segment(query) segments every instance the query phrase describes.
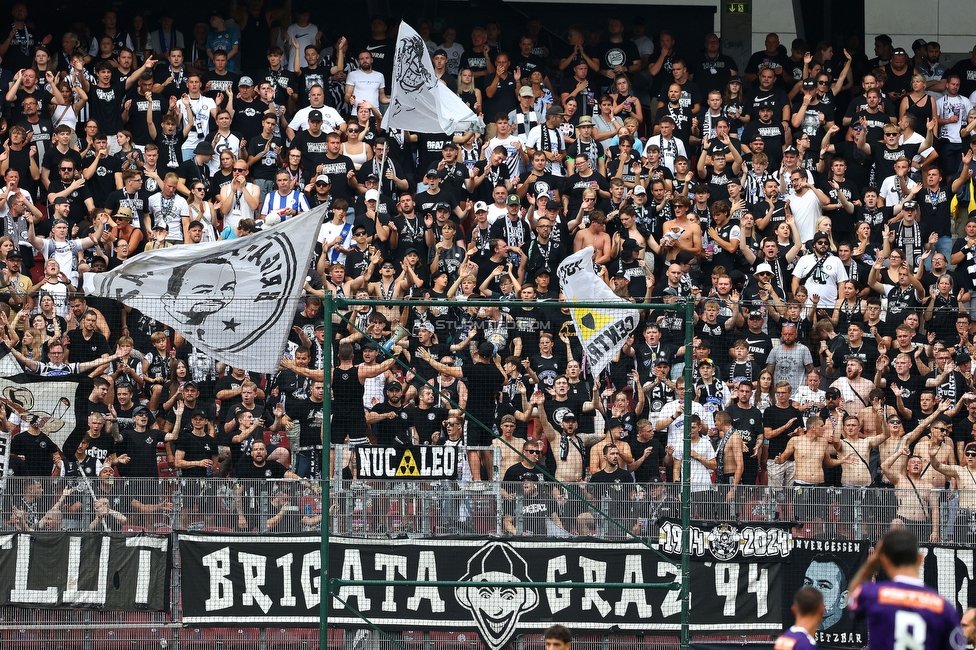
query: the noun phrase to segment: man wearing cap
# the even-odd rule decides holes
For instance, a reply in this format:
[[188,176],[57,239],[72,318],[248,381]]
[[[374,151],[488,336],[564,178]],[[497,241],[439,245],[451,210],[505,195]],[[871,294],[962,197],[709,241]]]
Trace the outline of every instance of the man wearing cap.
[[559,127],[564,117],[563,110],[557,106],[552,106],[546,114],[545,124],[539,124],[531,128],[525,142],[525,149],[530,159],[537,152],[545,153],[546,160],[546,171],[554,176],[562,177],[568,175],[562,163],[566,160],[566,143],[562,131]]
[[[155,478],[159,477],[157,447],[161,443],[175,441],[179,436],[174,433],[167,434],[154,426],[150,426],[150,411],[145,406],[137,405],[131,411],[131,426],[124,428],[120,431],[121,441],[115,446],[119,454],[129,456],[129,462],[119,465],[120,474],[127,478]],[[182,403],[177,403],[175,407],[182,412],[185,407]]]
[[207,140],[202,140],[196,144],[192,150],[193,156],[187,156],[184,150],[184,161],[177,170],[180,180],[177,190],[180,195],[188,197],[191,193],[189,187],[195,182],[200,182],[204,184],[206,197],[211,197],[218,190],[210,184],[213,174],[210,164],[216,153],[212,144]]
[[604,434],[578,434],[578,421],[575,413],[568,411],[563,413],[559,425],[561,429],[557,432],[547,416],[545,407],[546,397],[543,391],[536,391],[530,401],[537,409],[538,421],[549,444],[556,462],[555,477],[557,481],[568,482],[579,482],[584,480],[588,464],[589,448],[605,439]]
[[757,103],[755,110],[757,114],[756,118],[752,119],[744,128],[741,141],[753,148],[752,144],[757,138],[763,141],[763,152],[767,155],[770,169],[778,169],[783,157],[782,153],[784,142],[788,142],[787,137],[787,131],[782,124],[777,123],[774,118],[774,105],[772,100],[766,100]]
[[508,245],[509,253],[508,258],[510,262],[518,262],[524,266],[525,257],[516,253],[512,249],[518,249],[524,253],[530,243],[532,236],[531,228],[523,215],[519,198],[516,194],[510,194],[506,200],[506,214],[504,218],[498,218],[490,228],[491,239],[502,239]]
[[583,115],[576,124],[576,141],[566,145],[566,175],[571,176],[576,173],[576,159],[580,156],[586,156],[590,163],[590,168],[604,176],[607,176],[607,163],[603,144],[597,141],[593,136],[593,118],[588,115]]
[[519,106],[514,110],[509,113],[508,118],[509,122],[515,125],[514,133],[522,140],[523,144],[527,144],[530,131],[536,126],[542,123],[545,118],[545,113],[538,113],[534,110],[535,96],[531,86],[527,85],[521,87],[518,92],[518,98]]
[[[843,263],[829,251],[830,239],[825,233],[817,233],[813,237],[813,255],[805,255],[798,260],[793,271],[792,291],[794,294],[801,285],[807,289],[808,293],[807,308],[814,305],[812,298],[815,294],[818,298],[818,303],[827,306],[834,304],[838,294],[838,283],[848,279]],[[799,176],[795,175],[795,180],[799,180]]]
[[6,265],[0,277],[0,302],[7,303],[15,312],[20,310],[32,286],[31,277],[22,273],[22,255],[16,247],[7,254]]
[[259,88],[255,86],[255,81],[249,76],[243,76],[238,82],[238,93],[234,100],[234,106],[235,112],[232,127],[243,135],[245,139],[250,140],[262,131],[262,120],[268,112],[276,117],[275,130],[275,135],[281,136],[287,123],[284,116],[271,107],[269,103],[260,96]]
[[377,444],[383,446],[395,445],[403,447],[411,444],[409,427],[410,423],[410,412],[403,407],[403,385],[396,381],[390,381],[384,387],[385,400],[374,405],[366,415],[366,421],[368,425],[374,428]]
[[445,172],[437,167],[433,167],[424,174],[424,179],[427,189],[416,194],[415,199],[416,208],[420,217],[425,221],[425,236],[431,227],[438,206],[443,203],[447,204],[450,212],[460,218],[466,214],[459,206],[455,196],[440,187]]
[[336,131],[345,132],[346,124],[341,115],[336,110],[325,103],[325,92],[322,86],[316,85],[309,90],[310,105],[297,111],[287,127],[285,135],[289,141],[293,141],[297,133],[310,128],[314,114],[316,121],[321,122],[320,129],[326,133]]

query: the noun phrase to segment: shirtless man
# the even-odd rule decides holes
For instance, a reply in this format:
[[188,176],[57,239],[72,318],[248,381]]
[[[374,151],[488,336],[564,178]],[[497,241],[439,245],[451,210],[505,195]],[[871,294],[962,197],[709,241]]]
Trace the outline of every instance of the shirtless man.
[[[861,417],[873,420],[872,430],[882,432],[877,435],[867,433],[862,427],[862,420],[857,416],[849,415],[844,418],[842,437],[838,457],[842,461],[841,482],[845,489],[842,494],[842,520],[846,522],[855,522],[860,519],[863,523],[876,520],[877,509],[873,498],[873,491],[868,490],[874,480],[869,463],[871,449],[876,448],[888,439],[890,435],[888,428],[883,420],[883,406],[880,399],[875,398],[870,411],[866,409],[861,411]],[[862,535],[868,535],[865,530]]]
[[516,421],[514,416],[508,413],[502,417],[499,427],[502,436],[492,441],[492,446],[500,448],[501,452],[501,459],[499,469],[500,476],[504,476],[510,467],[517,464],[522,461],[522,457],[517,450],[521,445],[520,441],[513,436],[516,429]]
[[733,422],[732,415],[727,411],[721,411],[715,414],[715,423],[719,436],[716,450],[717,464],[717,482],[728,486],[725,499],[729,509],[725,514],[734,518],[735,514],[734,508],[736,493],[738,487],[742,481],[745,465],[744,456],[747,451],[746,445],[739,432],[733,428]]
[[661,247],[665,249],[667,261],[673,261],[680,250],[686,250],[697,256],[702,253],[702,234],[700,225],[697,218],[689,219],[688,214],[691,208],[691,202],[686,196],[677,196],[672,201],[675,218],[664,223]]
[[882,470],[885,476],[896,487],[897,506],[896,515],[891,523],[898,521],[914,533],[917,539],[939,543],[939,518],[938,493],[932,490],[922,478],[923,461],[921,457],[912,453],[908,447],[904,447],[900,452],[893,455],[882,463]]
[[971,543],[975,540],[969,523],[976,517],[976,464],[976,443],[968,443],[964,449],[965,459],[965,465],[948,465],[943,463],[936,457],[937,451],[935,447],[930,448],[930,461],[932,468],[949,478],[956,479],[956,485],[959,490],[959,508],[955,523],[952,541],[958,544]]
[[597,209],[590,213],[590,222],[589,226],[578,231],[574,239],[574,251],[579,251],[591,245],[595,250],[594,259],[594,264],[608,264],[613,258],[613,241],[606,231],[606,215]]
[[864,407],[868,405],[869,395],[875,387],[874,383],[861,375],[864,365],[862,360],[857,357],[848,357],[846,364],[846,376],[834,381],[830,386],[838,389],[842,395],[843,408],[849,413],[854,413],[859,411]]
[[615,417],[609,417],[606,422],[605,430],[604,445],[596,445],[591,452],[589,465],[591,476],[604,467],[604,454],[603,449],[605,445],[611,445],[619,451],[619,459],[621,467],[627,467],[634,462],[633,454],[629,444],[621,439],[621,434],[623,430],[623,421]]
[[553,452],[556,463],[555,477],[557,481],[568,482],[580,482],[584,479],[586,466],[585,461],[585,449],[594,445],[604,439],[603,434],[577,434],[578,425],[575,413],[565,413],[561,422],[561,431],[557,432],[550,423],[544,412],[545,395],[543,391],[536,391],[533,395],[531,400],[532,404],[538,407],[539,418],[545,436]]
[[831,455],[839,445],[832,426],[825,428],[823,419],[812,415],[807,421],[805,433],[790,438],[785,451],[773,460],[778,464],[784,464],[790,457],[795,457],[795,472],[794,485],[800,488],[815,488],[798,491],[794,508],[794,515],[799,522],[821,522],[825,521],[827,497],[824,487],[824,465],[837,466],[842,462]]

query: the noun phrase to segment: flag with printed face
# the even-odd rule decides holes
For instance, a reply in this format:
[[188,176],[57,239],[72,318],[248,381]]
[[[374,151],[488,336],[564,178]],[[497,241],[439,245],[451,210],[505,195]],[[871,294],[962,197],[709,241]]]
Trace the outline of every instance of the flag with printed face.
[[433,134],[437,133],[450,134],[461,131],[483,132],[485,123],[448,86],[440,82],[434,73],[433,66],[423,39],[406,22],[401,22],[396,43],[390,104],[382,122],[383,129],[395,128],[418,133]]
[[[619,351],[638,324],[639,311],[631,309],[570,307],[571,314],[590,369],[591,375],[595,377],[606,368],[610,361]],[[561,289],[568,303],[581,302],[627,302],[611,290],[594,271],[593,259],[594,247],[587,247],[564,259],[557,271]]]
[[246,237],[209,243],[185,245],[151,251],[130,259],[117,269],[106,273],[85,275],[85,290],[88,294],[117,300],[176,330],[197,349],[226,364],[259,373],[273,373],[279,369],[279,361],[293,323],[326,206],[324,205]]

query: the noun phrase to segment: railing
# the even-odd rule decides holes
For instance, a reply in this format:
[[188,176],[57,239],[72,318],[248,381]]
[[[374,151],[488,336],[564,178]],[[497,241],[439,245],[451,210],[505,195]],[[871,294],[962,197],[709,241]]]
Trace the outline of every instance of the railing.
[[[331,480],[330,526],[337,535],[369,537],[424,537],[448,535],[585,537],[621,541],[628,534],[589,508],[593,505],[617,519],[633,535],[657,540],[664,521],[680,518],[680,485],[667,483],[624,485],[588,483],[569,485],[484,482],[475,491],[464,480]],[[3,526],[9,534],[32,523],[35,530],[120,530],[128,534],[153,533],[170,535],[176,550],[179,531],[216,531],[250,533],[319,531],[323,506],[318,484],[301,481],[237,481],[230,479],[125,479],[101,480],[8,478],[3,503]],[[727,500],[727,485],[692,486],[692,509],[695,520],[793,528],[793,537],[832,540],[878,538],[896,521],[915,528],[923,542],[933,530],[913,515],[919,499],[913,489],[738,486],[733,499]],[[30,609],[0,606],[0,644],[4,648],[37,650],[52,648],[127,650],[142,648],[318,648],[317,629],[183,627],[179,606],[169,614]],[[936,531],[941,545],[970,543],[973,533],[972,512],[959,506],[972,502],[973,495],[941,489],[930,492],[938,511]],[[404,648],[476,648],[479,643],[476,631],[450,633],[427,631],[395,632],[395,637]],[[579,643],[591,649],[652,647],[667,650],[678,646],[677,638],[610,635],[583,637]],[[367,630],[329,630],[329,648],[391,648],[395,645]],[[177,551],[171,576],[173,604],[182,602]],[[540,634],[521,635],[518,648],[543,648]],[[126,520],[101,525],[105,502]],[[528,504],[546,503],[543,516]]]

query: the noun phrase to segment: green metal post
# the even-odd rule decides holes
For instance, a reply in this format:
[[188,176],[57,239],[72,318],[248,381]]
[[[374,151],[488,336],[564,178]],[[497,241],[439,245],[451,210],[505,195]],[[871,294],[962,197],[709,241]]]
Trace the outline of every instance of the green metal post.
[[690,643],[690,530],[691,518],[690,463],[691,443],[690,439],[691,427],[693,384],[692,377],[695,297],[687,297],[685,307],[685,330],[686,336],[684,378],[685,387],[684,398],[682,480],[682,540],[681,589],[681,645],[683,650],[688,650]]
[[332,294],[326,290],[323,305],[324,329],[324,347],[323,352],[325,356],[323,415],[321,483],[322,504],[321,526],[320,617],[320,648],[326,649],[328,636],[328,611],[332,588],[329,573],[330,482],[329,478],[331,469],[331,448],[329,431],[331,412],[331,399],[332,337],[332,315],[335,308]]

